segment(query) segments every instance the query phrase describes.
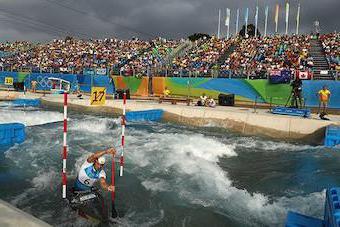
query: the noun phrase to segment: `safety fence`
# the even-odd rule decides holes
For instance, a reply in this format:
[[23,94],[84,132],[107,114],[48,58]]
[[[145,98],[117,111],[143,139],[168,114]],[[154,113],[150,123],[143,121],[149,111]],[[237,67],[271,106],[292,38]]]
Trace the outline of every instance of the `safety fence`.
[[[105,87],[108,94],[113,94],[116,89],[129,89],[130,94],[136,96],[162,95],[165,88],[168,88],[173,96],[198,97],[204,93],[213,98],[217,99],[219,94],[235,94],[236,100],[252,102],[265,103],[276,105],[285,105],[292,92],[292,88],[290,84],[285,82],[273,83],[273,81],[266,79],[253,80],[249,79],[218,78],[186,77],[137,77],[113,76],[112,79],[107,76],[96,76],[69,74],[52,74],[5,72],[0,72],[0,85],[5,85],[5,80],[9,77],[13,78],[13,83],[17,82],[24,83],[27,89],[32,89],[32,82],[37,81],[36,90],[48,91],[51,90],[52,85],[49,77],[60,78],[70,82],[70,90],[74,92],[78,90],[89,93],[92,87]],[[340,108],[340,91],[340,81],[328,80],[303,80],[302,91],[303,97],[307,107],[318,106],[318,92],[323,86],[327,86],[331,93],[331,98],[329,103],[329,107],[334,108]]]
[[[66,68],[45,68],[41,69],[36,67],[21,67],[16,69],[9,67],[0,67],[1,71],[13,72],[38,73],[65,74],[71,74],[95,76],[110,76],[114,75],[125,76],[132,76],[141,77],[145,76],[150,77],[191,77],[218,78],[241,79],[269,79],[271,75],[283,70],[246,70],[242,69],[238,70],[215,69],[199,70],[191,69],[193,70],[168,68],[154,67],[150,67],[140,70],[138,70],[133,67],[127,70],[112,67],[110,68],[86,68],[82,69]],[[291,73],[294,77],[297,76],[302,79],[319,80],[323,77],[314,77],[314,75],[322,75],[322,76],[332,80],[340,80],[340,72],[335,70],[316,70],[311,69],[307,70],[299,70],[291,71]]]
[[40,91],[50,91],[53,87],[53,83],[49,78],[56,78],[64,80],[70,82],[70,91],[72,92],[79,91],[83,92],[90,93],[92,87],[106,87],[106,94],[113,94],[115,91],[115,87],[113,81],[110,77],[106,76],[99,76],[75,74],[48,73],[43,73],[11,72],[0,72],[0,85],[6,86],[6,80],[11,79],[10,87],[14,87],[17,83],[23,83],[26,89],[32,89],[33,86],[35,86],[35,90]]

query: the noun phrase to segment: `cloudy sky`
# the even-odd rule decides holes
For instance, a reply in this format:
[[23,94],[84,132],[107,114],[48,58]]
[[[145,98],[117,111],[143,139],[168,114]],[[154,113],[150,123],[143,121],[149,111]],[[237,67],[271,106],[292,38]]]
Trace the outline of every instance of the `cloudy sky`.
[[[182,38],[197,32],[212,34],[216,34],[218,21],[218,8],[222,9],[222,17],[225,18],[225,8],[231,8],[231,32],[235,33],[236,8],[241,9],[240,24],[243,24],[245,8],[249,7],[249,21],[254,22],[256,0],[0,0],[0,41],[9,40],[27,40],[44,41],[69,35],[81,38],[90,38],[117,37],[123,39],[128,39],[134,36],[147,40],[159,36],[171,39]],[[321,32],[332,32],[340,29],[340,0],[301,0],[301,19],[300,32],[307,33],[313,29],[313,23],[316,19],[320,21]],[[284,13],[283,8],[285,0],[257,0],[260,8],[259,15],[259,29],[263,34],[264,24],[264,6],[269,5],[269,13],[268,30],[271,34],[274,29],[274,12],[275,4],[280,3],[279,32],[284,32]],[[290,32],[295,32],[295,19],[298,0],[290,0]],[[222,26],[222,34],[226,33],[226,27]]]

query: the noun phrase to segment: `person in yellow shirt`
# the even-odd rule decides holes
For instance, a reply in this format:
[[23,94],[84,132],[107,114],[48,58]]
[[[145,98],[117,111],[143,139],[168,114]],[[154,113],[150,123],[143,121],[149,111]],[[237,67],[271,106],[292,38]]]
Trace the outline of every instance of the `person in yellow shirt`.
[[165,97],[169,97],[171,93],[169,89],[166,87],[165,88],[163,92],[163,96]]
[[[326,115],[327,115],[327,109],[331,94],[332,93],[328,90],[327,86],[323,86],[323,88],[318,92],[319,98],[319,107],[318,114],[319,112],[321,118]],[[322,105],[322,112],[320,113],[320,109]]]

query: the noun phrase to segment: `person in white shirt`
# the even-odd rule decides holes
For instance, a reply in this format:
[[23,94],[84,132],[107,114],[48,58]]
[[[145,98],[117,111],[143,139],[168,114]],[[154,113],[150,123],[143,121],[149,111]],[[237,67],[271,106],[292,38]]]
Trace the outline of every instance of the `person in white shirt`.
[[197,104],[199,106],[205,106],[206,105],[207,97],[204,92],[200,97],[200,99]]
[[210,97],[208,97],[207,102],[207,106],[210,107],[214,108],[216,105],[216,103],[214,99]]
[[91,190],[95,182],[100,181],[100,184],[103,190],[114,192],[115,191],[115,187],[113,185],[109,185],[106,181],[106,174],[104,170],[103,171],[103,167],[105,163],[105,159],[104,155],[107,154],[115,155],[116,151],[113,147],[109,149],[104,151],[98,151],[88,157],[81,167],[77,177],[77,179],[74,185],[74,189],[77,191],[84,191]]

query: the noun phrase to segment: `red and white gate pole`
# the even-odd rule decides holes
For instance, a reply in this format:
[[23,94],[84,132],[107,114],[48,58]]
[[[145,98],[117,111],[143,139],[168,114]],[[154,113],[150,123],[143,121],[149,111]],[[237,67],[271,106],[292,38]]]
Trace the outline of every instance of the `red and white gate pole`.
[[66,186],[67,182],[66,171],[67,150],[67,102],[68,94],[66,93],[64,93],[64,114],[63,133],[63,156],[62,154],[63,159],[62,176],[62,198],[66,198]]
[[123,97],[123,112],[121,124],[122,126],[121,144],[122,150],[120,160],[120,176],[123,176],[124,160],[124,154],[125,136],[126,116],[125,118],[126,110],[126,92],[124,92]]

